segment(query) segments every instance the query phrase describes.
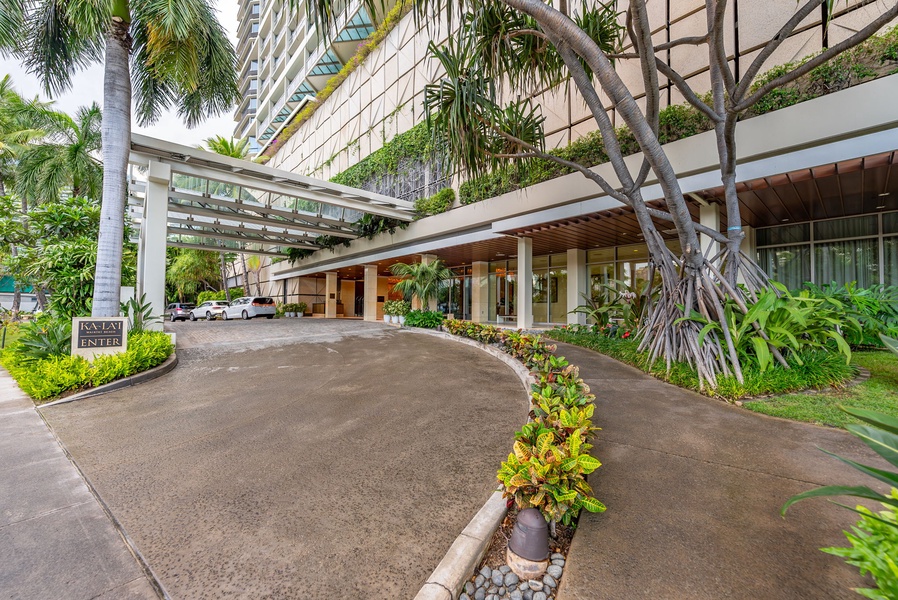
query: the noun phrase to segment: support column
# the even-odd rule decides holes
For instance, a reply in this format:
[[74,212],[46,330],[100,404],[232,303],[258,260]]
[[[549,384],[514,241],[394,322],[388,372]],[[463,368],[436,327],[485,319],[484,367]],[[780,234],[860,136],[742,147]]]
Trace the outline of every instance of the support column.
[[364,265],[364,321],[378,321],[378,304],[377,300],[378,282],[378,278],[377,265]]
[[518,238],[517,259],[517,325],[518,329],[529,329],[533,326],[532,293],[533,262],[532,249],[532,238]]
[[472,277],[471,281],[472,289],[471,303],[472,301],[471,313],[472,321],[479,323],[487,322],[489,318],[489,263],[484,261],[476,261],[472,263]]
[[[138,299],[143,293],[152,308],[152,315],[162,317],[166,307],[165,298],[166,255],[167,233],[167,209],[171,176],[171,169],[169,165],[150,160],[148,172],[146,194],[144,203],[138,252],[138,271],[137,294]],[[153,324],[152,329],[162,330],[162,321]]]
[[568,249],[567,254],[567,324],[586,324],[586,315],[582,313],[575,313],[571,312],[584,303],[583,294],[587,294],[588,286],[588,277],[586,265],[586,250],[576,249]]
[[[700,218],[699,220],[701,224],[716,231],[720,231],[720,206],[717,204],[709,204],[705,206],[700,206]],[[704,256],[711,260],[720,250],[720,244],[707,236],[700,234],[699,239]]]
[[337,272],[327,272],[326,274],[325,299],[325,318],[337,318],[337,296],[338,292],[337,279]]

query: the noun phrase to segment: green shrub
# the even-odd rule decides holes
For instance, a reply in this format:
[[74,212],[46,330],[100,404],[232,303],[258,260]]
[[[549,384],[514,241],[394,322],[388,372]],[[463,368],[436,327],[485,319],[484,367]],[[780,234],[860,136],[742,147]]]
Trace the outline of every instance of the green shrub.
[[17,344],[0,353],[0,362],[10,373],[24,392],[36,400],[43,401],[54,398],[65,392],[94,387],[153,368],[166,360],[173,350],[169,336],[162,332],[143,331],[130,334],[128,340],[128,350],[124,353],[97,356],[92,364],[79,356],[55,355],[36,360],[21,351],[21,345]]
[[843,331],[846,340],[852,347],[865,346],[882,347],[881,335],[894,337],[898,336],[898,286],[873,286],[869,288],[858,288],[855,281],[842,286],[834,284],[819,286],[809,283],[805,285],[811,297],[823,299],[857,321],[859,328],[849,328]]
[[451,208],[455,198],[455,193],[453,189],[448,187],[439,191],[435,194],[427,198],[421,198],[415,202],[415,210],[419,217],[431,216],[445,212]]
[[21,335],[18,340],[16,352],[20,354],[25,362],[32,362],[54,357],[64,356],[69,354],[71,350],[71,322],[66,320],[54,320],[50,318],[41,318],[23,326]]
[[[852,529],[852,533],[844,532],[852,547],[848,548],[837,547],[823,548],[824,552],[844,558],[847,563],[859,568],[861,576],[871,575],[876,584],[876,588],[854,588],[863,597],[879,600],[890,600],[898,597],[898,508],[884,505],[886,510],[875,513],[860,505],[855,508],[862,515],[860,520]],[[898,490],[893,490],[892,497],[898,501]]]
[[407,314],[405,323],[407,326],[434,329],[438,328],[443,323],[445,316],[439,311],[432,311],[412,310]]
[[[226,292],[223,290],[218,291],[203,291],[198,294],[196,303],[200,304],[207,301],[211,301],[215,300],[219,301],[223,301],[227,300]],[[234,287],[229,289],[232,300],[244,296],[244,289],[241,287]]]

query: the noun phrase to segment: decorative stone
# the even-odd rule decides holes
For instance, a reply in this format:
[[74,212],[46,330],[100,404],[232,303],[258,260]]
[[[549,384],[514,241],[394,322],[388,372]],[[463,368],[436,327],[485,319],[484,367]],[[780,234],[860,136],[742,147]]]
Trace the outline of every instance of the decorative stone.
[[547,600],[547,595],[542,591],[537,591],[539,592],[534,592],[534,594],[532,600]]
[[480,588],[478,587],[482,587],[486,580],[486,579],[482,574],[478,574],[475,579],[474,582],[474,586]]
[[476,589],[474,584],[470,581],[469,581],[465,583],[465,593],[469,595],[472,595]]
[[498,591],[498,596],[500,597],[504,597],[507,593],[507,588],[503,586],[504,587],[500,587]]
[[552,577],[557,579],[561,577],[563,571],[561,566],[553,565],[549,565],[546,571],[547,574],[552,576]]
[[563,559],[551,559],[551,564],[563,567],[564,566],[566,561]]
[[499,567],[499,571],[503,574],[506,574],[510,572],[511,571],[510,567],[506,565],[501,565],[503,566]]
[[544,585],[550,588],[554,588],[557,587],[557,582],[555,578],[548,574],[546,574],[543,578]]
[[504,577],[504,582],[505,586],[510,587],[516,585],[520,580],[518,576],[512,572],[507,572]]
[[486,597],[486,600],[498,600],[498,595],[496,594],[491,594]]
[[564,560],[565,558],[564,554],[559,553],[555,552],[557,553],[552,553],[550,558],[553,560],[557,560],[559,559]]
[[524,597],[522,592],[521,591],[516,589],[511,592],[509,596],[509,600],[523,600]]
[[519,590],[523,592],[529,589],[529,583],[528,581],[524,581],[519,584]]
[[486,596],[486,590],[481,587],[476,590],[476,591],[474,595],[474,600],[485,600]]
[[502,572],[498,570],[494,570],[492,573],[491,580],[497,587],[503,585],[504,576]]
[[490,567],[486,566],[485,566],[480,570],[480,574],[485,578],[488,579],[492,576],[492,571]]
[[498,592],[498,586],[492,585],[487,589],[487,594],[494,594]]
[[535,592],[543,590],[544,586],[543,582],[538,580],[529,580],[528,583],[529,588]]
[[471,597],[466,593],[462,593],[459,597],[459,599],[457,600],[471,600]]
[[536,561],[532,561],[519,556],[512,551],[509,547],[506,553],[506,560],[512,572],[516,574],[520,579],[525,580],[540,579],[545,572],[548,565],[548,560]]
[[529,588],[523,592],[523,600],[532,600],[534,592],[530,589]]

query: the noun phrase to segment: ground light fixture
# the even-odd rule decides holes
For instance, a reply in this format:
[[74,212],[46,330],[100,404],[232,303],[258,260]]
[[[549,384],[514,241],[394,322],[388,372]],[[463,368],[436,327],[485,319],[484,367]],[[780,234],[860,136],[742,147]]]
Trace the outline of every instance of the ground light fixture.
[[548,566],[549,551],[547,523],[540,511],[534,508],[527,508],[519,512],[509,540],[506,556],[508,565],[517,576],[524,580],[537,579],[542,577]]

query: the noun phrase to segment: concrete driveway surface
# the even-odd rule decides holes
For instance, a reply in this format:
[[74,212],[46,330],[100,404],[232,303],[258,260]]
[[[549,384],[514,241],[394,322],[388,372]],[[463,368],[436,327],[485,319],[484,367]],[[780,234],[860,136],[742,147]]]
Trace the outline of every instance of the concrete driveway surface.
[[411,598],[465,525],[496,487],[495,471],[510,449],[514,431],[525,421],[526,399],[520,381],[506,365],[472,347],[361,321],[283,320],[165,324],[178,334],[180,366],[168,376],[137,387],[42,410],[47,419],[173,598]]
[[[608,505],[607,513],[583,515],[571,548],[558,596],[559,600],[649,599],[682,600],[808,600],[860,598],[851,588],[871,585],[841,559],[818,551],[820,547],[849,545],[842,532],[857,521],[857,515],[818,498],[794,505],[783,520],[778,511],[790,496],[826,484],[883,486],[818,450],[818,446],[864,463],[888,465],[845,431],[766,417],[661,382],[633,368],[586,349],[558,343],[558,353],[580,368],[580,373],[597,398],[596,423],[603,428],[593,451],[604,465],[589,478],[598,498]],[[853,499],[841,499],[852,506]]]

